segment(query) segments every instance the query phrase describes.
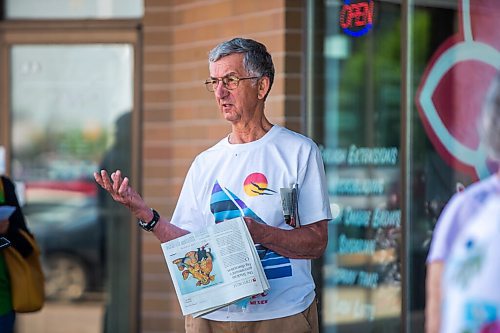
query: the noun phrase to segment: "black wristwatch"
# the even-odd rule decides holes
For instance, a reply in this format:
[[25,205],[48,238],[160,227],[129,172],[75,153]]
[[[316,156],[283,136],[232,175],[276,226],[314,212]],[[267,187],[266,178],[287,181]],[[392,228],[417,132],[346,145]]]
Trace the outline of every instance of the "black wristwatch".
[[152,231],[158,222],[160,218],[160,216],[157,211],[151,208],[152,214],[153,212],[153,217],[151,221],[150,222],[146,222],[142,220],[139,219],[138,221],[138,225],[143,229],[149,232]]

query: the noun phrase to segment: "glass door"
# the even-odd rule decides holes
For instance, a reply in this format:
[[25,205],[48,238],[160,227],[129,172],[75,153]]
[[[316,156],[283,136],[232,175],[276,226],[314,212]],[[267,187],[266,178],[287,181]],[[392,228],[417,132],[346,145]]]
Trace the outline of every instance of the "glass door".
[[319,14],[323,23],[318,34],[323,40],[319,57],[315,93],[321,92],[314,110],[314,137],[322,146],[333,218],[329,225],[329,243],[323,259],[322,283],[322,320],[323,332],[401,332],[402,285],[401,272],[401,227],[400,154],[401,122],[400,115],[401,75],[400,40],[401,8],[397,1],[324,1]]
[[131,165],[132,159],[137,160],[137,110],[135,44],[130,42],[110,43],[15,43],[15,37],[7,50],[8,67],[10,72],[8,95],[10,125],[9,146],[10,175],[17,182],[24,203],[23,210],[30,228],[41,245],[43,266],[45,271],[47,301],[41,312],[17,316],[16,332],[120,332],[133,331],[136,299],[135,281],[137,240],[128,211],[112,201],[110,197],[98,187],[93,178],[93,172],[102,168],[119,169],[136,180],[137,167]]

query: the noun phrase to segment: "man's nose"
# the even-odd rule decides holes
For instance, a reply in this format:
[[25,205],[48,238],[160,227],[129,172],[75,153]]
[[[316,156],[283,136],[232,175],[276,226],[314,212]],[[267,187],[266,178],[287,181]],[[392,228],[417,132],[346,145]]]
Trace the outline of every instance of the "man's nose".
[[215,96],[218,98],[223,98],[227,96],[229,92],[229,91],[224,85],[222,81],[219,81],[219,82],[215,90],[214,91]]

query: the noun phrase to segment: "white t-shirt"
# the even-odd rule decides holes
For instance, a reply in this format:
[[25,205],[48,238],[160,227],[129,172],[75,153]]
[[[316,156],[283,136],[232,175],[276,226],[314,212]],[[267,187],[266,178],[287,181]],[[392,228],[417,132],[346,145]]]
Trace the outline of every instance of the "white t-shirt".
[[441,333],[484,332],[500,332],[500,261],[498,256],[500,252],[500,193],[488,196],[476,215],[467,224],[456,238],[446,262],[442,281],[443,299],[443,316]]
[[[281,205],[280,188],[289,187],[298,183],[299,193],[299,215],[301,224],[305,225],[324,220],[331,219],[331,216],[323,163],[319,150],[312,140],[275,124],[269,132],[259,140],[243,144],[230,144],[227,137],[196,157],[187,174],[172,220],[173,224],[192,232],[237,216],[246,216],[269,225],[285,229],[292,229],[284,221]],[[231,306],[204,316],[204,318],[221,321],[255,321],[279,318],[296,314],[306,309],[312,302],[315,296],[313,279],[311,275],[311,260],[286,258],[268,249],[262,261],[271,289],[265,294],[252,298],[245,308]]]
[[468,223],[481,209],[484,203],[490,196],[494,196],[500,192],[500,178],[495,174],[481,181],[474,183],[469,186],[462,192],[456,193],[447,204],[440,216],[433,234],[430,251],[427,260],[428,263],[438,260],[446,260],[457,236],[459,235],[461,231]]

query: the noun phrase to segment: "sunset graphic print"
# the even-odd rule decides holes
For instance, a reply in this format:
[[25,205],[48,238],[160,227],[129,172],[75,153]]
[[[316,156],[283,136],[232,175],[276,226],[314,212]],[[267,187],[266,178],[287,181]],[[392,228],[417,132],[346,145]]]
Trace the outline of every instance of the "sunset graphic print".
[[267,188],[268,186],[267,178],[261,173],[253,173],[246,177],[243,185],[245,193],[249,196],[254,197],[252,196],[267,195],[272,195],[277,193],[276,191]]
[[[241,217],[249,217],[260,223],[267,224],[236,195],[230,189],[221,187],[217,180],[213,187],[211,195],[210,208],[215,219],[215,223],[219,223],[232,218]],[[293,276],[289,258],[284,257],[271,250],[266,248],[261,245],[256,245],[258,253],[265,271],[266,276],[269,280]],[[251,173],[245,180],[243,185],[245,193],[251,197],[260,195],[265,196],[276,194],[276,191],[269,189],[266,177],[260,173]]]

